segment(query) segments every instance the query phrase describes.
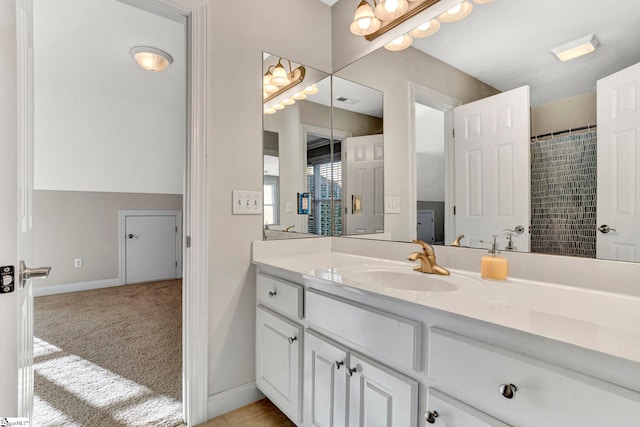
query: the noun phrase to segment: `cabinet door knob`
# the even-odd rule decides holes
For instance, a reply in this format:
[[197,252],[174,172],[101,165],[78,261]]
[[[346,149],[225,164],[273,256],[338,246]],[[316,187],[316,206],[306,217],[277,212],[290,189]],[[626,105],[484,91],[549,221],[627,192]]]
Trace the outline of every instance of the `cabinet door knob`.
[[338,370],[339,370],[341,366],[345,365],[344,364],[344,361],[336,361],[335,360],[334,365],[337,371]]
[[275,296],[276,296],[277,292],[275,291],[269,291],[268,295],[271,299],[272,298]]
[[357,372],[357,368],[346,368],[346,374],[350,377],[352,377],[354,373],[355,373]]
[[434,419],[437,418],[439,416],[438,412],[434,410],[435,411],[427,411],[425,414],[425,418],[428,424],[434,424],[436,420]]
[[517,390],[517,387],[513,384],[501,384],[499,390],[502,396],[508,399],[511,399],[515,397],[515,394]]
[[288,340],[290,344],[293,344],[295,340],[296,342],[297,338],[298,337],[289,337]]

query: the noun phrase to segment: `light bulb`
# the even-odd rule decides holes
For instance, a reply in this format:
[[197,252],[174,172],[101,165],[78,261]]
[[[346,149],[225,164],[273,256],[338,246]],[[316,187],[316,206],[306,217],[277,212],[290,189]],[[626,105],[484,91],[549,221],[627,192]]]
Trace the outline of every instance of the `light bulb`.
[[302,100],[306,99],[306,95],[304,93],[298,92],[293,95],[292,98],[296,100]]
[[281,110],[285,108],[285,106],[279,103],[278,102],[277,104],[273,105],[272,109],[273,108],[276,110]]
[[384,9],[391,13],[395,11],[398,7],[399,2],[397,1],[399,0],[387,0],[384,4]]
[[284,98],[280,103],[286,106],[289,106],[295,104],[295,100],[291,98]]
[[402,44],[404,40],[404,36],[401,36],[393,40],[393,45],[398,46],[400,46]]
[[430,22],[427,22],[417,27],[419,31],[425,31],[429,29],[431,24]]
[[455,6],[447,11],[447,13],[451,14],[455,14],[459,12],[461,10],[462,6],[462,4],[457,4],[459,5]]
[[264,110],[264,114],[272,114],[276,113],[276,110],[273,108],[269,108]]
[[357,23],[358,27],[362,30],[365,30],[371,26],[371,18],[363,18],[357,21]]

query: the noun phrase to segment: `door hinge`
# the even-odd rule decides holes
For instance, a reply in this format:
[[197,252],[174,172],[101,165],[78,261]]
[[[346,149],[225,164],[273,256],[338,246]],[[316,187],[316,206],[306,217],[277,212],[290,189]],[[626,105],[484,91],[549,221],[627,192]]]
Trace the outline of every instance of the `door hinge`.
[[453,128],[452,131],[452,135],[455,139],[455,128]]
[[176,259],[175,264],[176,269],[178,266],[178,262]]
[[453,215],[456,215],[456,207],[454,204],[453,209]]
[[191,247],[191,238],[190,236],[186,236],[186,247],[189,248]]
[[175,230],[176,234],[178,232],[178,228],[176,225]]

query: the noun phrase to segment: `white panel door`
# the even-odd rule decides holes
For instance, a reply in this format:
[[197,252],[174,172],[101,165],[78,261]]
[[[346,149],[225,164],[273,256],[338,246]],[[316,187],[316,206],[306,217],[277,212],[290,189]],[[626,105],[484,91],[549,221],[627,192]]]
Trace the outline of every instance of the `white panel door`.
[[529,86],[524,86],[513,90],[458,107],[454,110],[455,132],[455,199],[456,213],[455,218],[457,234],[465,234],[467,245],[474,247],[485,247],[479,240],[490,240],[492,235],[499,235],[500,248],[506,245],[505,230],[521,226],[527,231],[521,235],[513,234],[514,245],[524,251],[530,251],[530,236],[528,232],[530,220],[530,109]]
[[597,223],[599,227],[597,234],[597,258],[640,262],[640,63],[597,81],[597,116],[598,132],[597,155],[598,168],[597,189]]
[[347,401],[347,380],[346,369],[349,365],[347,351],[307,329],[305,336],[305,374],[304,378],[305,392],[304,418],[306,425],[317,427],[345,427],[347,423],[346,415]]
[[[344,230],[346,235],[375,233],[384,231],[384,157],[383,134],[346,138],[342,143],[342,157],[344,184],[343,199],[343,205],[345,209],[344,221],[345,225]],[[359,198],[359,213],[354,205],[356,198]]]
[[435,243],[434,210],[420,210],[417,214],[417,239],[431,244]]
[[256,314],[256,383],[259,389],[290,418],[297,423],[301,421],[301,375],[300,375],[302,327],[276,315],[258,306]]
[[176,215],[160,215],[150,216],[127,216],[125,220],[126,283],[135,283],[169,279],[178,277],[177,219]]
[[412,379],[374,362],[352,353],[350,357],[349,373],[351,374],[349,388],[349,426],[366,427],[404,427],[417,425],[418,383]]

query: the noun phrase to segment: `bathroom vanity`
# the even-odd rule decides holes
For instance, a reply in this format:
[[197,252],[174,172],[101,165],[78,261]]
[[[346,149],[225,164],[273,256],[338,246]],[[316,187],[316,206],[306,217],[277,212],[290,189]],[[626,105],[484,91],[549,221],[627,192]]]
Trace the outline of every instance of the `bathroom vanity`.
[[502,282],[482,280],[476,270],[456,268],[478,262],[483,252],[440,247],[439,264],[451,269],[451,276],[436,276],[413,272],[413,264],[403,260],[416,246],[404,243],[365,242],[352,239],[321,238],[295,241],[253,242],[253,261],[257,268],[256,382],[259,389],[298,425],[311,426],[508,426],[637,426],[640,409],[640,297],[532,280],[512,279]]

